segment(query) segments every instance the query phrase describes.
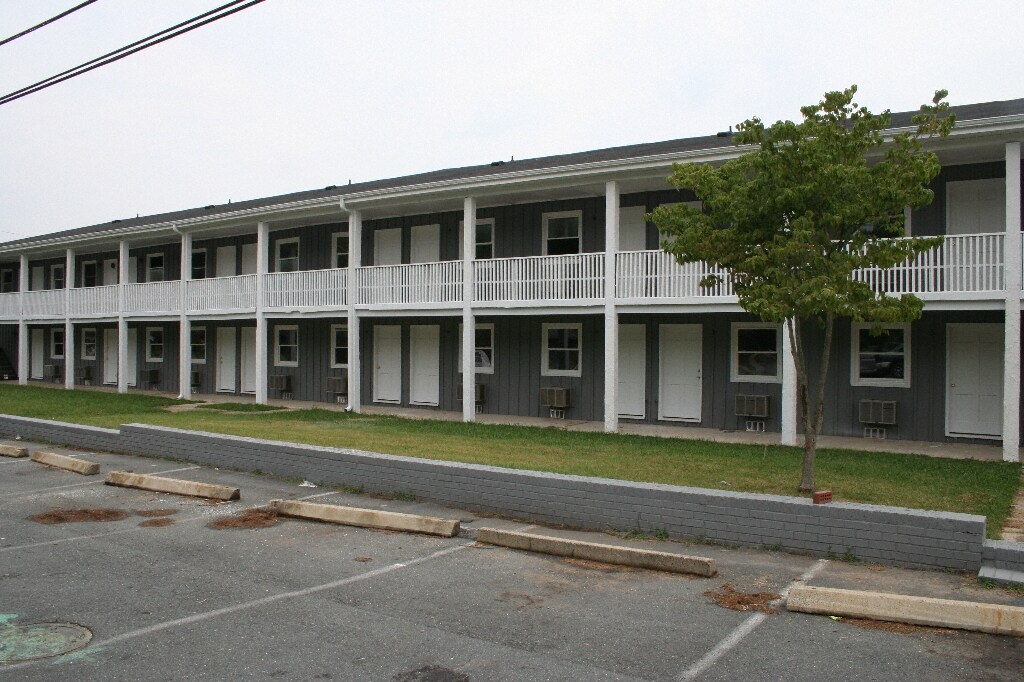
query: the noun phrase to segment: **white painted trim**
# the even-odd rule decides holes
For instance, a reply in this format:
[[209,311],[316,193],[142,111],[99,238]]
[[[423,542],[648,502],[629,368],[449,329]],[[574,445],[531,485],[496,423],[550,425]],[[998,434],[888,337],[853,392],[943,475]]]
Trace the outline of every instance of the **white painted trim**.
[[[92,327],[81,329],[82,338],[81,347],[81,360],[96,360],[97,357],[96,352],[99,337],[97,329]],[[88,333],[93,334],[93,339],[92,343],[93,349],[92,354],[87,354],[87,347],[90,343],[85,339]]]
[[[348,373],[348,410],[357,413],[361,411],[361,395],[360,328],[360,319],[355,304],[355,286],[358,268],[361,264],[362,248],[362,216],[358,210],[348,210],[348,227],[350,248],[347,278],[348,284],[347,305],[349,344]],[[347,210],[342,200],[341,205],[342,210]]]
[[780,442],[784,445],[797,446],[798,397],[797,390],[798,380],[792,343],[789,334],[792,324],[792,318],[786,322],[782,330],[782,381],[780,415],[781,427]]
[[[330,325],[329,364],[330,368],[335,369],[343,369],[348,367],[348,346],[349,342],[348,335],[348,323],[334,324]],[[346,339],[345,343],[346,353],[346,359],[344,363],[337,363],[335,360],[337,347],[336,343],[337,339],[337,331],[344,330]]]
[[[50,269],[50,278],[49,289],[62,289],[67,288],[67,280],[65,276],[66,270],[65,263],[57,263],[55,264],[51,264]],[[55,285],[56,273],[59,272],[64,283],[64,286],[58,287]]]
[[884,330],[902,330],[904,334],[904,367],[905,375],[902,379],[860,378],[860,331],[872,329],[874,324],[852,322],[851,327],[851,334],[850,379],[851,386],[907,388],[911,387],[911,364],[912,360],[911,327],[910,323],[902,324],[885,324],[877,325]]
[[[349,231],[332,232],[331,251],[331,268],[347,268],[348,266],[337,266],[338,246],[339,238],[344,237],[347,241],[349,237]],[[349,239],[349,245],[346,254],[346,259],[351,260],[352,243]]]
[[[165,253],[162,252],[158,253],[150,253],[146,255],[146,282],[160,282],[167,281],[167,259]],[[160,273],[160,279],[153,279],[153,272],[159,268]],[[158,268],[153,265],[153,261],[158,258],[161,260],[161,264]]]
[[[81,266],[82,276],[82,288],[93,286],[100,286],[102,283],[100,268],[97,260],[87,260],[82,262]],[[86,284],[86,273],[90,266],[93,270],[95,277],[95,284],[90,285]]]
[[[491,260],[495,258],[496,223],[495,218],[477,218],[475,222],[478,228],[483,225],[489,225],[491,228],[491,241],[487,242],[481,242],[476,240],[477,235],[475,230],[472,236],[472,241],[474,256],[473,260]],[[465,220],[459,220],[459,247],[458,260],[464,260],[466,244],[465,233]],[[476,256],[476,249],[482,245],[489,245],[491,248],[491,256],[485,259],[478,259]]]
[[1005,152],[1005,172],[1004,191],[1005,203],[1004,284],[1006,289],[1003,376],[1003,461],[1018,462],[1020,458],[1020,424],[1021,352],[1021,315],[1020,300],[1022,293],[1022,270],[1024,263],[1022,256],[1021,213],[1021,142],[1006,143]]
[[547,212],[542,214],[542,255],[549,255],[548,249],[549,235],[549,221],[552,219],[576,217],[578,221],[577,247],[576,254],[583,253],[583,210],[570,210],[568,211]]
[[[206,326],[194,326],[190,324],[189,329],[188,343],[190,350],[190,364],[195,365],[206,365],[209,351],[209,339]],[[192,343],[191,335],[200,331],[203,336],[203,343],[201,344],[203,348],[203,358],[197,358],[191,346],[198,345]],[[189,375],[189,380],[192,378]]]
[[[50,358],[55,360],[60,359],[65,359],[66,345],[66,329],[63,327],[50,328]],[[58,355],[56,348],[58,344],[58,333],[60,336],[59,346],[61,346],[61,350]]]
[[[730,359],[730,381],[736,383],[781,383],[782,355],[781,325],[763,322],[732,322],[731,326]],[[740,375],[738,365],[738,332],[745,329],[776,329],[776,374],[771,376],[749,375]]]
[[[583,353],[583,334],[582,323],[542,323],[541,353],[541,376],[557,376],[582,377]],[[548,365],[549,361],[548,332],[552,329],[575,329],[577,333],[578,346],[576,350],[578,354],[578,365],[576,370],[570,370],[550,369]]]
[[[490,358],[492,364],[488,367],[482,368],[475,363],[477,347],[475,344],[475,333],[473,338],[474,342],[472,356],[475,373],[480,374],[494,374],[494,367],[496,359],[495,338],[494,329],[495,325],[492,323],[479,323],[475,325],[475,331],[486,330],[490,332],[491,342],[489,347],[491,352]],[[460,323],[459,328],[458,355],[458,361],[457,374],[463,374],[463,370],[466,360],[466,354],[464,353],[465,343],[465,325]]]
[[[166,332],[164,327],[145,327],[145,338],[144,342],[145,348],[145,356],[146,362],[154,363],[163,362],[166,355],[167,345]],[[161,356],[158,358],[152,354],[153,344],[150,343],[150,334],[153,332],[159,332],[160,336]]]
[[[300,346],[299,331],[298,325],[274,325],[274,365],[277,367],[299,367],[299,350]],[[281,360],[281,342],[280,333],[286,331],[294,331],[295,335],[295,361]]]
[[[275,272],[296,272],[301,269],[300,264],[301,253],[300,238],[298,237],[275,240]],[[296,248],[296,252],[294,258],[295,262],[295,266],[294,270],[282,270],[281,264],[282,258],[281,252],[282,246],[288,244],[295,244]]]
[[[255,403],[260,404],[268,404],[268,325],[264,307],[265,290],[268,273],[269,247],[269,224],[264,221],[257,223],[256,262],[256,298],[255,307],[256,329],[256,347],[255,351],[256,375],[256,382]],[[237,354],[241,355],[241,341],[237,340],[236,345]]]
[[[460,225],[459,246],[463,280],[462,313],[462,324],[459,331],[459,371],[462,375],[462,409],[464,422],[472,422],[476,420],[475,387],[477,370],[475,360],[476,350],[475,341],[477,322],[472,308],[474,296],[475,280],[474,263],[476,259],[476,227],[479,222],[477,216],[477,203],[475,197],[469,195],[463,199],[463,216]],[[492,324],[492,367],[493,365],[493,345],[494,337]],[[466,229],[468,225],[474,226],[472,230]]]
[[608,181],[605,187],[605,224],[604,285],[604,371],[603,431],[610,433],[618,432],[619,408],[618,386],[619,382],[619,322],[615,304],[616,270],[615,266],[616,254],[619,248],[621,208],[619,185],[617,181]]

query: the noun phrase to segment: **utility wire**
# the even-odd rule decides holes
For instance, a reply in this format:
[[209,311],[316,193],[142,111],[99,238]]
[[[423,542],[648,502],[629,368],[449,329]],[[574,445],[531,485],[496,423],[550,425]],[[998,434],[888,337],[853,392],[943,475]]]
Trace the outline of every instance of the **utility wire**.
[[78,5],[67,10],[38,24],[0,41],[0,46],[9,43],[34,31],[69,15],[74,12],[96,2],[96,0],[87,0]]
[[119,60],[150,47],[260,3],[265,0],[234,0],[219,7],[163,30],[130,44],[43,80],[0,97],[0,105],[8,103]]

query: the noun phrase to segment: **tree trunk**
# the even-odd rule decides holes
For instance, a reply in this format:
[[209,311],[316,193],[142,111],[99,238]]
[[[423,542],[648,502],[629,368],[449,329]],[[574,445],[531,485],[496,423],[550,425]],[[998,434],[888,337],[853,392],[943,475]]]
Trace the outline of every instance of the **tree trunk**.
[[[797,376],[803,380],[799,390],[802,406],[804,410],[803,419],[805,434],[802,474],[799,492],[813,492],[815,488],[814,478],[817,441],[823,424],[825,385],[829,368],[834,322],[833,315],[828,315],[825,320],[824,337],[821,350],[821,358],[812,413],[809,402],[806,366]],[[801,348],[800,359],[807,360]]]

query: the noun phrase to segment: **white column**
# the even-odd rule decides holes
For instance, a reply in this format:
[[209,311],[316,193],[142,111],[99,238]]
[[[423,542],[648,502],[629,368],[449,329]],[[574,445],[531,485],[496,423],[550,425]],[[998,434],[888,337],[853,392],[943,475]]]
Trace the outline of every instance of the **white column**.
[[118,289],[119,301],[118,334],[118,393],[128,393],[128,351],[127,322],[125,314],[125,286],[128,281],[129,267],[129,247],[128,242],[122,240],[119,244],[119,285]]
[[606,183],[605,252],[605,276],[604,280],[605,294],[604,317],[604,431],[611,433],[618,432],[618,359],[619,333],[618,316],[615,304],[615,260],[619,247],[619,209],[620,199],[618,183],[610,180]]
[[179,288],[179,398],[185,400],[192,399],[191,380],[192,361],[191,342],[191,323],[188,317],[187,293],[192,274],[192,235],[188,233],[181,233],[181,268]]
[[64,297],[65,319],[65,364],[64,381],[65,389],[74,390],[76,365],[74,328],[71,319],[71,306],[70,291],[74,276],[75,250],[68,248],[65,255],[65,286]]
[[19,384],[24,385],[28,383],[30,368],[30,343],[27,323],[25,319],[25,293],[28,289],[29,277],[28,272],[29,268],[27,255],[21,253],[19,268],[19,303],[20,307],[19,336],[18,375]]
[[797,382],[796,367],[790,335],[789,336],[791,321],[787,321],[783,326],[782,337],[782,377],[780,414],[781,418],[781,444],[786,445],[797,445]]
[[1005,157],[1006,171],[1005,193],[1006,209],[1005,243],[1004,248],[1006,297],[1005,302],[1003,404],[1003,461],[1019,462],[1020,422],[1021,334],[1022,249],[1021,230],[1021,142],[1006,143]]
[[361,265],[362,247],[362,216],[358,210],[349,210],[348,224],[349,240],[349,265],[347,274],[348,332],[348,409],[352,412],[361,412],[361,390],[360,321],[357,308],[357,279],[358,269]]
[[257,287],[256,310],[256,404],[266,404],[268,400],[268,345],[267,322],[264,310],[264,301],[265,281],[268,270],[269,224],[261,221],[257,226]]
[[473,263],[475,259],[476,243],[476,221],[477,206],[475,197],[466,197],[464,201],[463,220],[463,278],[464,282],[463,295],[462,328],[462,394],[463,422],[476,421],[475,388],[475,342],[476,322],[472,307],[474,285],[473,272]]

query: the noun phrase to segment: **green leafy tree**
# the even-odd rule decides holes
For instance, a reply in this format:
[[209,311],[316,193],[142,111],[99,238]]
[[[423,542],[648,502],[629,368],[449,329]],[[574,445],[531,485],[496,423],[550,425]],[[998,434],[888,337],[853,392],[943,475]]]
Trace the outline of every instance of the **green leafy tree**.
[[[726,269],[741,307],[765,321],[786,324],[797,374],[797,396],[804,436],[801,491],[813,491],[816,444],[823,423],[825,386],[836,319],[846,318],[878,325],[919,319],[923,303],[913,295],[888,296],[853,276],[864,268],[890,268],[942,243],[940,238],[893,239],[903,235],[904,208],[930,204],[934,193],[926,187],[941,169],[936,155],[922,149],[922,137],[946,136],[955,124],[943,91],[937,92],[931,105],[923,105],[908,129],[893,133],[890,111],[874,114],[854,102],[856,85],[846,90],[827,93],[820,103],[801,108],[802,122],[780,121],[768,127],[756,116],[740,124],[733,141],[752,150],[723,164],[676,164],[670,184],[693,191],[702,203],[701,209],[680,205],[655,209],[652,219],[668,239],[661,245],[681,263],[701,261]],[[818,343],[815,381],[810,382],[810,351]],[[701,281],[704,287],[718,286],[723,278],[712,274]]]

